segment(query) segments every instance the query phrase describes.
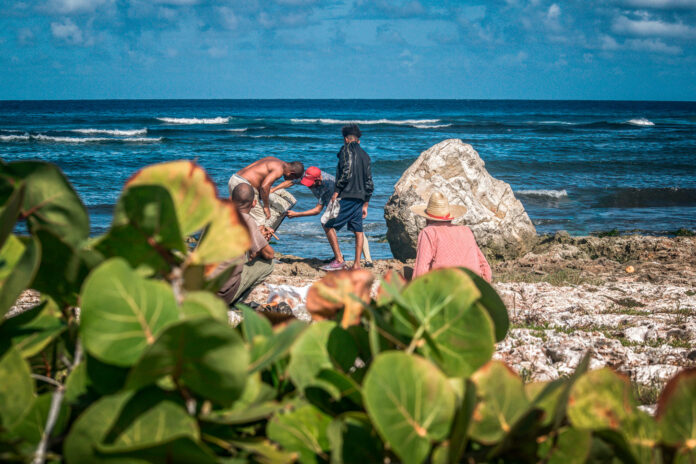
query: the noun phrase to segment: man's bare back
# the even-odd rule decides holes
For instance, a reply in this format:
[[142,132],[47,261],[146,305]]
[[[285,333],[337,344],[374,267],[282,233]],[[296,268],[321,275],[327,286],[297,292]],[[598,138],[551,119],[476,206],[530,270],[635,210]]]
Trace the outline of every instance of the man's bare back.
[[258,190],[261,190],[264,184],[270,186],[283,175],[285,162],[275,157],[265,157],[253,163],[238,171],[236,174],[248,181],[252,186]]

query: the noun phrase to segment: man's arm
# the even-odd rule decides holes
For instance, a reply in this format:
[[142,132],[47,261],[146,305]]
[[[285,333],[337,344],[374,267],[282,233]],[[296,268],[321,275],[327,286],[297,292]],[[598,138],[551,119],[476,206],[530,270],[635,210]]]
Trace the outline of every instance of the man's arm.
[[294,181],[286,180],[274,187],[270,190],[270,193],[273,193],[281,189],[286,189],[294,185]]
[[289,219],[290,218],[312,216],[318,215],[323,209],[324,205],[320,202],[312,209],[301,212],[296,212],[291,210],[286,212]]
[[278,179],[283,175],[282,166],[278,166],[271,169],[264,179],[259,189],[259,195],[261,199],[264,211],[267,219],[271,218],[269,197],[270,195],[270,190],[273,184]]
[[346,186],[347,186],[351,176],[352,165],[350,156],[349,155],[347,145],[339,151],[339,159],[336,176],[335,191],[332,199],[335,199]]

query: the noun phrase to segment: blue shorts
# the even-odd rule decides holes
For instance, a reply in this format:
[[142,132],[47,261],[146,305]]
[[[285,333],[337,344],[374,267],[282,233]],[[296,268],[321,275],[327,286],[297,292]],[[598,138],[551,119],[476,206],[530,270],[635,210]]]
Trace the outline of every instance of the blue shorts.
[[339,199],[339,212],[336,218],[331,219],[325,223],[325,227],[340,230],[345,225],[347,225],[348,230],[354,232],[363,232],[362,213],[362,208],[364,201],[357,199]]

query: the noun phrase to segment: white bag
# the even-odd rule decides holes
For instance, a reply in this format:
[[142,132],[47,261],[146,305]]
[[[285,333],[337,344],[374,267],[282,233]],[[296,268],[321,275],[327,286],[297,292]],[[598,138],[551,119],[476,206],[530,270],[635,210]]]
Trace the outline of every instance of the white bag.
[[320,221],[322,225],[326,225],[328,221],[337,217],[339,213],[340,209],[340,203],[338,199],[334,200],[331,200],[327,206],[326,209],[321,218]]

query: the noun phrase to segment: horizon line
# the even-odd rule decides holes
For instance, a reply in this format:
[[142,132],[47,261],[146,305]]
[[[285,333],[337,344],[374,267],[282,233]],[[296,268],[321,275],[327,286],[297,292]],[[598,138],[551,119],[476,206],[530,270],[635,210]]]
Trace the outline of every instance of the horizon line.
[[521,101],[544,102],[645,102],[668,103],[696,103],[696,100],[669,100],[647,99],[566,99],[514,98],[296,98],[284,97],[282,98],[92,98],[70,99],[0,99],[0,103],[35,102],[69,102],[92,101],[296,101],[300,100],[309,101],[320,101],[324,100],[333,101]]

